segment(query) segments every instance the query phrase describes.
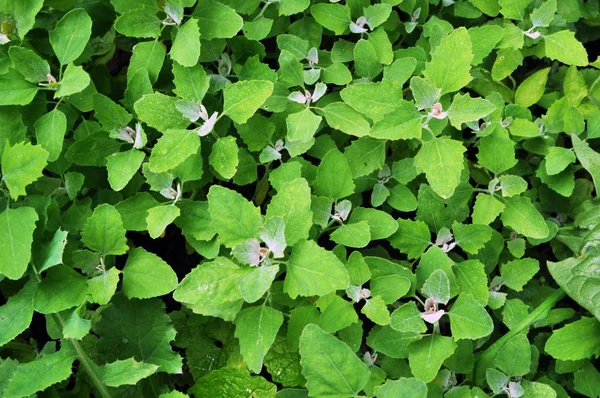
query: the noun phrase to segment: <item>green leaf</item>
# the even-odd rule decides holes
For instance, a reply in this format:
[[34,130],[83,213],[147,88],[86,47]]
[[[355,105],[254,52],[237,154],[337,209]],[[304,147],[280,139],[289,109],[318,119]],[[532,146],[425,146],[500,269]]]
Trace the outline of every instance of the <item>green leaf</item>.
[[423,121],[423,116],[417,111],[412,103],[405,101],[400,101],[396,111],[375,123],[372,128],[369,135],[375,138],[382,139],[397,140],[402,139],[407,140],[421,137],[421,129]]
[[35,84],[48,81],[48,76],[50,73],[50,67],[47,61],[42,58],[33,51],[23,47],[11,46],[9,49],[8,53],[15,70],[23,76],[28,81]]
[[539,270],[539,264],[537,260],[530,258],[515,260],[502,264],[500,268],[501,282],[512,290],[518,291],[522,291],[523,287],[528,283]]
[[418,379],[403,377],[397,380],[388,380],[382,385],[376,388],[377,397],[384,398],[404,397],[407,398],[426,398],[427,396],[428,389],[426,384]]
[[525,197],[514,197],[508,199],[505,204],[506,207],[502,214],[501,218],[504,225],[511,228],[516,232],[530,238],[542,239],[549,235],[549,231],[544,219],[531,202],[529,198]]
[[213,185],[210,189],[208,195],[209,210],[213,225],[219,236],[221,243],[227,247],[232,247],[248,239],[254,238],[258,237],[258,231],[262,224],[262,218],[259,209],[245,199],[243,196],[236,192],[220,186]]
[[316,325],[306,325],[300,339],[300,351],[303,374],[307,380],[307,387],[311,395],[316,396],[347,397],[354,397],[365,387],[370,377],[370,373],[366,365],[360,361],[347,345],[324,331]]
[[261,299],[264,295],[271,287],[273,282],[279,271],[279,266],[278,264],[271,266],[263,265],[259,267],[254,267],[245,273],[243,277],[238,280],[238,285],[241,295],[246,302],[253,303]]
[[591,357],[600,355],[600,323],[596,318],[582,317],[582,318],[563,327],[554,331],[545,344],[545,351],[553,357],[560,360],[571,361],[590,358]]
[[338,290],[345,289],[349,284],[349,276],[347,271],[344,266],[334,254],[320,247],[313,241],[300,241],[293,248],[292,253],[288,261],[286,274],[283,289],[290,297],[295,298],[298,296],[322,296]]
[[493,320],[482,305],[469,294],[461,294],[455,302],[448,314],[450,318],[450,324],[452,333],[452,337],[456,340],[465,339],[475,340],[490,335],[494,329]]
[[360,83],[352,84],[344,88],[340,93],[344,102],[349,105],[357,111],[376,121],[380,120],[386,115],[395,111],[403,96],[401,88],[389,81],[383,81],[376,83]]
[[369,223],[366,221],[361,221],[354,223],[344,224],[337,228],[330,236],[331,240],[341,245],[354,248],[362,248],[368,245],[371,239]]
[[0,346],[4,345],[12,340],[25,330],[29,328],[32,320],[34,311],[33,306],[33,299],[36,286],[33,282],[29,282],[15,294],[10,297],[7,301],[0,309]]
[[180,97],[196,103],[201,103],[207,91],[208,91],[210,79],[208,78],[204,69],[201,65],[196,65],[192,67],[185,67],[174,62],[173,67],[174,82],[175,86],[174,93]]
[[310,6],[310,0],[282,0],[279,4],[279,15],[289,16],[295,14],[302,12]]
[[231,8],[219,2],[211,0],[199,0],[192,16],[198,19],[198,23],[203,40],[209,40],[217,38],[232,38],[241,30],[244,22],[242,18]]
[[418,309],[414,301],[410,301],[397,308],[392,314],[390,325],[393,329],[403,333],[423,333],[427,331],[427,327],[421,317],[421,313]]
[[134,109],[140,120],[144,122],[149,126],[158,130],[164,133],[168,130],[178,130],[187,128],[191,122],[185,118],[176,107],[177,98],[158,93],[154,93],[145,95],[134,104]]
[[124,228],[129,231],[143,231],[147,230],[146,218],[147,210],[158,205],[160,203],[147,192],[138,192],[135,196],[118,203],[115,207],[119,212],[122,218]]
[[335,149],[331,149],[322,159],[317,171],[317,175],[314,184],[314,190],[317,195],[324,196],[333,199],[341,199],[354,193],[355,187],[350,167],[348,162],[342,153]]
[[194,18],[190,18],[187,22],[180,27],[176,37],[171,48],[170,54],[171,58],[181,65],[187,67],[192,67],[197,64],[200,56],[200,31],[198,25],[198,20]]
[[504,209],[505,205],[494,197],[487,194],[481,193],[477,195],[474,207],[473,208],[472,217],[473,223],[477,224],[488,225],[493,222]]
[[321,111],[325,117],[327,123],[330,127],[338,130],[350,135],[361,137],[366,135],[369,133],[370,127],[369,123],[356,111],[351,107],[342,102],[333,102],[321,109]]
[[454,222],[452,228],[456,244],[469,254],[477,254],[491,238],[492,234],[492,230],[489,226],[485,225],[471,224],[467,225]]
[[526,335],[522,334],[513,337],[504,344],[499,350],[494,362],[497,368],[501,370],[509,376],[523,376],[530,372],[531,364],[531,347]]
[[214,261],[202,264],[188,273],[178,286],[173,294],[175,300],[184,304],[198,314],[219,317],[232,322],[241,308],[243,301],[241,294],[237,286],[238,279],[242,277],[242,270],[235,264],[224,257],[217,257]]
[[158,366],[154,365],[135,361],[132,357],[125,360],[120,360],[106,364],[101,369],[101,380],[103,384],[109,387],[118,387],[124,385],[135,385],[141,380],[157,372]]
[[44,355],[33,361],[17,365],[12,374],[3,392],[3,397],[14,398],[30,396],[66,379],[71,375],[73,362],[76,360],[76,354],[74,350],[66,347],[57,352]]
[[144,152],[135,149],[131,149],[128,151],[115,153],[107,157],[108,180],[111,186],[114,191],[119,191],[125,188],[140,168],[145,158]]
[[313,5],[310,9],[310,12],[314,19],[322,26],[332,31],[337,35],[341,35],[348,29],[351,22],[352,22],[351,17],[350,8],[340,4],[324,4],[322,3]]
[[18,33],[19,38],[23,39],[28,32],[33,28],[35,22],[35,18],[42,8],[44,4],[43,0],[28,0],[16,1],[5,1],[0,4],[0,10],[11,15],[15,23]]
[[452,103],[448,111],[448,116],[452,125],[459,130],[462,123],[477,121],[492,113],[497,108],[490,102],[481,98],[471,98],[469,94],[462,95],[458,93],[454,98]]
[[258,376],[251,376],[247,370],[229,367],[225,367],[220,369],[215,369],[196,381],[195,385],[189,391],[193,396],[200,397],[213,397],[217,398],[240,397],[251,398],[250,394],[266,398],[275,398],[277,391],[277,386]]
[[568,295],[580,305],[592,313],[596,318],[600,319],[600,306],[595,298],[600,290],[600,284],[594,276],[596,271],[598,255],[591,255],[580,258],[573,257],[557,262],[547,262],[548,268],[553,278],[559,286],[565,290]]
[[242,81],[228,85],[223,89],[224,100],[223,113],[230,117],[235,122],[241,124],[246,123],[249,118],[253,116],[260,107],[271,95],[274,89],[273,83],[269,81],[259,80],[254,80],[250,81]]
[[59,264],[63,264],[63,254],[67,241],[68,231],[63,231],[59,228],[54,234],[52,240],[44,245],[40,250],[36,260],[36,267],[39,273],[54,266]]
[[47,164],[49,153],[39,145],[33,145],[21,142],[11,146],[7,144],[2,155],[2,180],[8,189],[12,198],[16,200],[20,196],[24,196],[27,194],[25,188],[42,177],[42,173]]
[[26,105],[32,102],[39,89],[34,85],[25,80],[22,76],[13,69],[9,69],[8,73],[0,74],[0,106],[15,105]]
[[424,142],[415,159],[415,166],[423,170],[432,189],[444,199],[450,198],[453,194],[460,181],[460,176],[464,166],[463,153],[467,151],[460,141],[444,138],[433,138],[432,140]]
[[114,267],[109,270],[103,272],[99,275],[87,281],[89,297],[89,302],[105,305],[109,302],[115,293],[119,279],[120,271]]
[[180,215],[180,209],[173,205],[158,205],[158,206],[148,209],[147,212],[146,222],[148,227],[149,234],[152,239],[156,239],[160,237],[168,226]]
[[434,86],[427,80],[418,76],[413,76],[410,80],[410,89],[413,95],[415,101],[415,105],[419,110],[424,109],[429,109],[436,103],[439,98],[441,94],[441,89],[439,89]]
[[34,297],[33,306],[36,311],[43,314],[51,314],[82,305],[87,295],[87,278],[65,265],[57,265],[47,271],[36,291]]
[[583,66],[587,66],[588,62],[588,55],[586,50],[582,44],[576,39],[574,33],[568,30],[564,30],[544,36],[545,55],[549,58],[563,63],[568,65]]
[[386,212],[374,209],[360,207],[353,210],[349,222],[355,222],[366,221],[370,228],[371,240],[383,239],[387,238],[393,234],[398,230],[398,224],[394,218]]
[[470,28],[468,30],[472,45],[472,51],[474,56],[471,65],[480,65],[486,57],[491,53],[503,36],[503,29],[497,25],[484,25]]
[[490,135],[481,138],[479,142],[479,151],[477,155],[477,158],[480,164],[493,173],[498,174],[511,168],[518,162],[515,158],[514,142],[509,138],[508,133],[504,128],[497,126]]
[[125,254],[128,250],[126,234],[120,214],[114,207],[108,204],[102,204],[95,208],[92,215],[87,220],[82,235],[82,242],[89,248],[103,255],[118,255]]
[[76,8],[65,14],[50,33],[50,42],[55,53],[61,65],[66,65],[76,60],[84,51],[87,44],[90,39],[92,31],[92,20],[86,11],[81,8]]
[[50,162],[57,160],[62,150],[63,142],[67,127],[67,119],[63,112],[55,108],[55,109],[47,113],[37,120],[34,126],[36,131],[36,136],[38,144],[42,146],[49,153],[48,160]]
[[303,142],[312,139],[320,124],[323,117],[314,114],[309,108],[306,108],[299,112],[289,115],[286,120],[287,130],[287,139],[291,141],[301,141]]
[[91,83],[90,76],[84,71],[82,67],[77,67],[72,64],[69,64],[66,69],[62,80],[60,83],[59,87],[55,94],[55,98],[59,98],[79,93],[86,89]]
[[432,299],[437,303],[447,304],[450,299],[451,295],[450,290],[450,284],[449,279],[445,271],[438,269],[432,273],[431,273],[423,285],[421,289],[422,294],[426,297]]
[[239,149],[237,145],[235,137],[230,136],[220,138],[214,143],[209,159],[209,163],[222,178],[227,179],[231,179],[236,174],[239,162],[238,153]]
[[195,130],[166,130],[156,143],[152,151],[149,161],[148,166],[151,171],[155,173],[159,173],[172,170],[191,156],[197,153],[200,148],[200,140]]
[[420,380],[427,383],[431,382],[437,375],[443,362],[453,354],[457,346],[452,338],[436,334],[432,334],[421,339],[411,343],[408,347],[409,356],[408,357],[410,368],[413,375]]
[[453,31],[441,41],[432,57],[431,61],[427,64],[423,73],[426,79],[436,87],[441,90],[441,95],[459,90],[468,84],[472,79],[470,74],[471,64],[473,57],[471,41],[467,30],[463,26]]
[[129,300],[118,294],[112,300],[110,305],[102,311],[102,315],[99,321],[94,325],[94,331],[99,337],[96,343],[96,349],[106,361],[126,360],[133,357],[135,361],[159,366],[158,371],[173,374],[182,373],[182,359],[172,348],[170,342],[175,339],[176,331],[169,317],[165,312],[165,306],[159,299],[137,300]]
[[145,41],[137,43],[134,48],[127,71],[127,77],[128,85],[141,70],[147,72],[147,75],[151,83],[156,82],[166,56],[166,51],[163,44],[156,40],[152,41]]
[[398,219],[398,231],[390,238],[390,242],[394,248],[407,255],[409,259],[413,259],[419,257],[431,243],[431,237],[430,232],[426,224],[422,221],[417,221]]
[[500,6],[500,11],[504,16],[505,18],[517,20],[522,21],[525,17],[525,12],[527,8],[531,2],[531,0],[499,0],[498,2]]
[[355,73],[359,76],[372,80],[382,72],[383,68],[378,59],[376,50],[371,42],[361,38],[356,44],[354,48]]
[[364,305],[361,310],[364,315],[376,324],[383,326],[390,324],[390,314],[385,303],[381,297],[377,296],[366,300]]
[[[591,397],[598,396],[600,393],[600,373],[591,362],[587,362],[582,368],[575,372],[574,379],[574,390],[586,396]],[[530,383],[538,389],[548,394],[552,393],[548,389],[552,388],[545,384],[539,383]],[[535,389],[534,392],[538,392]]]
[[571,137],[575,153],[582,166],[589,172],[592,178],[597,191],[600,187],[600,154],[592,149],[591,149],[589,145],[574,134],[572,134]]
[[522,178],[518,176],[510,175],[504,175],[499,178],[499,188],[501,189],[503,197],[510,197],[521,194],[527,190],[528,185],[526,181]]
[[123,270],[123,291],[126,297],[142,299],[161,296],[169,293],[174,290],[177,285],[177,276],[171,267],[157,255],[148,252],[141,247],[134,249],[129,253],[126,264]]
[[544,68],[534,73],[527,78],[520,84],[515,93],[515,103],[525,107],[529,107],[537,103],[544,93],[550,70],[550,68]]
[[240,343],[240,350],[245,362],[253,373],[260,373],[263,365],[263,359],[273,344],[280,328],[283,323],[283,316],[281,312],[267,306],[262,305],[243,309],[237,316],[235,320],[235,335],[238,339]]
[[116,19],[114,26],[116,31],[126,36],[140,38],[156,38],[160,36],[161,28],[161,20],[156,15],[156,10],[144,8],[125,12]]
[[302,178],[296,178],[281,185],[278,189],[278,193],[272,197],[271,201],[268,206],[266,216],[267,218],[278,217],[282,217],[285,225],[285,240],[288,246],[293,246],[299,241],[308,239],[310,230],[313,223],[313,215],[311,209],[311,190],[306,180]]
[[488,280],[483,263],[476,260],[468,260],[454,265],[453,269],[459,289],[460,294],[469,294],[483,306],[487,305],[489,297]]

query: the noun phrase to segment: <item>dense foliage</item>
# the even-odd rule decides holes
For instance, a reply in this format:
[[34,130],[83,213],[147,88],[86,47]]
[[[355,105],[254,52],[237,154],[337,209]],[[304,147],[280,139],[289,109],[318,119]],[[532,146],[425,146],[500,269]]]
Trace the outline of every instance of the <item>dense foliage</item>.
[[600,159],[600,61],[600,3],[595,0],[0,0],[0,293],[0,396],[7,398],[34,396],[286,398],[313,397],[539,397],[600,396]]

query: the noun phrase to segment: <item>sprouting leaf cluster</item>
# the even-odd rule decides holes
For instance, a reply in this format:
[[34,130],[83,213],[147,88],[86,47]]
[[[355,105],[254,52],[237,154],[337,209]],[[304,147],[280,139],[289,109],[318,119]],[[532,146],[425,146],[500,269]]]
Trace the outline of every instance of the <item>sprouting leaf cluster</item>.
[[593,0],[0,0],[0,309],[0,396],[10,398],[35,396],[86,397],[240,398],[361,397],[461,398],[498,396],[533,398],[600,397],[600,205],[600,4]]

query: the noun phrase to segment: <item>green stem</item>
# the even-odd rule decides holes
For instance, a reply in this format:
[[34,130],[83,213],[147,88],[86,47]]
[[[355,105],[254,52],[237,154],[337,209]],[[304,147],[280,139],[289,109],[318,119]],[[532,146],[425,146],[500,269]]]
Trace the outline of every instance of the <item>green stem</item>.
[[559,288],[552,294],[516,326],[485,350],[479,357],[476,363],[474,371],[474,380],[475,384],[480,384],[484,382],[485,378],[485,373],[488,367],[492,367],[492,364],[498,352],[507,342],[532,324],[546,317],[548,312],[552,309],[557,302],[563,298],[566,294],[564,290]]

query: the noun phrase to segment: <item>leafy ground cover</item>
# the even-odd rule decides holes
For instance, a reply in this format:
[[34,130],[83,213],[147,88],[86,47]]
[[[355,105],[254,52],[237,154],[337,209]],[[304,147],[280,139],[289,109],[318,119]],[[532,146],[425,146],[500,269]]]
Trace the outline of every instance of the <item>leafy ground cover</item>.
[[566,0],[0,0],[0,293],[0,396],[5,397],[221,397],[225,398],[376,397],[600,397],[600,203],[597,197],[600,180],[600,6],[598,1]]

